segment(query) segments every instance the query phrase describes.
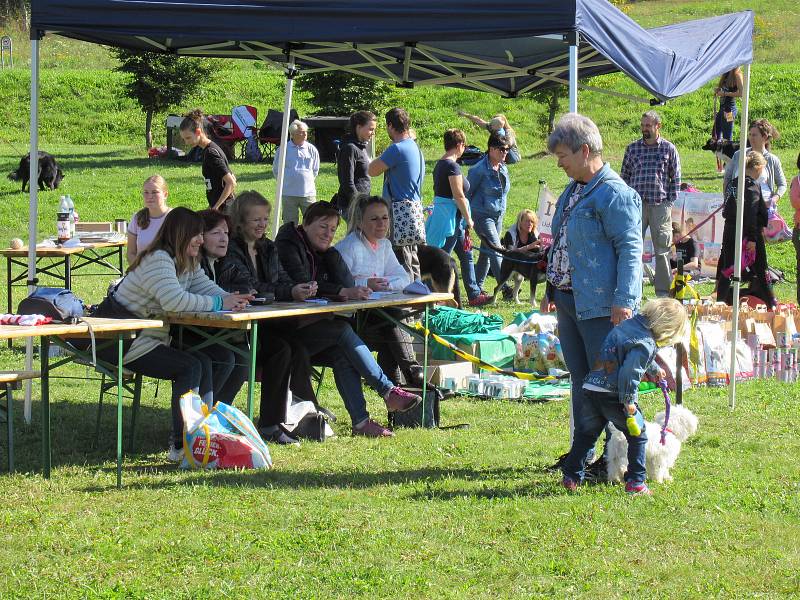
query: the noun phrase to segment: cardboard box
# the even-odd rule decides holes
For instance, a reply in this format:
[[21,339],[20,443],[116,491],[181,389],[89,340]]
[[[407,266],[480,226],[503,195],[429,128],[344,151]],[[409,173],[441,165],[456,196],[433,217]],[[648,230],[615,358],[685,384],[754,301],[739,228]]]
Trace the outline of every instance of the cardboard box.
[[444,382],[445,378],[454,378],[459,387],[463,379],[468,376],[473,374],[473,367],[472,363],[466,361],[452,362],[437,360],[429,360],[427,373],[429,382],[433,385],[438,386],[442,386]]

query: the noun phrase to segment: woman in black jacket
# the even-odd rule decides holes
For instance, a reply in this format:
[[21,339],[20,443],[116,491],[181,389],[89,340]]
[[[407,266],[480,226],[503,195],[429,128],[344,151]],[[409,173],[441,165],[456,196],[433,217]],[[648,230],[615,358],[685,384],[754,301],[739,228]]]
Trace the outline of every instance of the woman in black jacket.
[[[361,377],[384,399],[388,410],[399,412],[407,411],[420,403],[420,397],[401,389],[390,380],[377,363],[368,347],[356,334],[347,320],[330,315],[310,315],[305,324],[293,332],[294,339],[303,341],[313,358],[324,353],[326,358],[332,358],[335,382],[352,422],[352,434],[373,437],[390,437],[393,433],[369,417],[361,383]],[[279,230],[275,241],[283,267],[293,282],[315,281],[318,285],[316,296],[351,300],[364,300],[372,293],[369,287],[356,286],[347,265],[332,244],[340,216],[336,208],[327,202],[318,202],[307,208],[301,227],[289,222]]]
[[351,115],[348,126],[348,130],[341,143],[337,157],[337,167],[339,187],[336,197],[336,205],[342,215],[348,219],[350,203],[358,196],[362,194],[370,194],[371,180],[368,174],[368,170],[370,159],[366,149],[368,142],[374,135],[376,127],[376,116],[368,111],[359,111]]
[[[270,212],[269,203],[260,193],[248,191],[238,196],[234,205],[232,221],[233,235],[222,263],[218,268],[218,283],[225,290],[247,290],[256,296],[281,301],[303,300],[313,293],[315,286],[309,283],[294,284],[281,268],[275,246],[265,235]],[[259,322],[259,343],[258,356],[261,369],[261,389],[258,428],[265,440],[285,444],[298,442],[282,429],[281,424],[285,423],[289,389],[302,399],[317,401],[310,381],[311,370],[305,345],[294,340],[291,332],[296,325],[292,319],[270,319]]]
[[[743,219],[742,234],[743,248],[741,276],[743,281],[749,281],[749,288],[742,293],[752,295],[763,300],[771,310],[777,304],[767,275],[767,263],[766,248],[762,232],[768,221],[768,210],[763,198],[758,180],[764,170],[766,162],[762,154],[755,151],[749,151],[746,156],[745,173],[745,185],[743,201]],[[728,186],[723,214],[724,221],[723,238],[720,256],[717,266],[717,299],[732,305],[731,270],[734,263],[736,243],[735,237],[736,221],[736,195],[738,179],[734,179]],[[754,254],[754,261],[748,265],[744,251]]]

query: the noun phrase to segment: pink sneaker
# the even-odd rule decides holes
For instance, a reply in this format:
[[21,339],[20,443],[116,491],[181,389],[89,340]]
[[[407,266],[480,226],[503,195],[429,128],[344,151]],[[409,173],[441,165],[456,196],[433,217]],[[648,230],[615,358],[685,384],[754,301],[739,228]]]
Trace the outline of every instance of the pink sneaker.
[[652,496],[652,492],[647,485],[643,482],[635,484],[627,481],[625,488],[626,493],[630,495],[639,496]]
[[578,482],[575,480],[565,475],[562,480],[561,484],[567,491],[572,492],[576,492],[578,487]]
[[394,412],[405,412],[413,408],[421,402],[421,397],[395,386],[384,397],[386,405],[389,411]]
[[367,437],[373,437],[377,438],[384,437],[392,437],[394,436],[393,432],[387,429],[372,419],[368,419],[360,428],[354,427],[352,429],[352,434],[355,436],[359,435]]

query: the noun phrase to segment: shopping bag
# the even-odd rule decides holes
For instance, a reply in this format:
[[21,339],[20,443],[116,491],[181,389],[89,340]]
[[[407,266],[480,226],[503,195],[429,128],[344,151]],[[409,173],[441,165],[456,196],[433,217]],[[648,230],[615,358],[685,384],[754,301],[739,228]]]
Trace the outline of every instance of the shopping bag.
[[180,408],[184,423],[184,437],[183,441],[184,457],[181,467],[185,468],[206,469],[243,468],[267,469],[271,467],[272,463],[269,451],[252,422],[244,413],[234,407],[219,402],[210,410],[197,393],[189,392],[180,397]]

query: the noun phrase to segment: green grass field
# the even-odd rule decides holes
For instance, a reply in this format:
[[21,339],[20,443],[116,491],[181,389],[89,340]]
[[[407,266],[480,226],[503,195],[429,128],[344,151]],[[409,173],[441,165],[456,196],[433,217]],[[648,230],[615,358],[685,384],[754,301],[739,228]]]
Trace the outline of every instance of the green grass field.
[[[39,476],[41,430],[37,392],[30,426],[22,420],[22,401],[15,404],[18,475],[0,477],[0,598],[259,598],[272,595],[300,598],[360,597],[471,598],[588,597],[708,598],[800,596],[800,502],[798,498],[798,385],[761,381],[739,384],[737,410],[728,410],[727,389],[698,388],[685,393],[685,402],[700,417],[700,431],[685,444],[671,484],[653,485],[654,498],[628,498],[617,484],[586,487],[574,496],[561,490],[559,476],[544,469],[567,449],[568,402],[526,403],[456,398],[442,404],[442,424],[470,423],[469,430],[401,431],[390,441],[352,439],[344,407],[328,374],[321,392],[322,402],[342,417],[335,428],[340,437],[321,444],[305,443],[299,448],[271,448],[276,467],[270,472],[199,473],[179,471],[164,461],[169,425],[168,386],[145,385],[136,452],[126,457],[122,491],[115,488],[114,411],[106,408],[99,446],[92,439],[99,383],[58,379],[52,383],[53,479],[46,481]],[[146,159],[142,114],[132,101],[116,96],[121,81],[104,49],[51,36],[42,43],[41,147],[59,156],[67,175],[59,192],[40,193],[39,235],[53,235],[59,193],[71,193],[83,221],[128,218],[141,204],[141,182],[155,172],[169,180],[171,206],[206,207],[198,165]],[[795,104],[800,80],[800,57],[792,34],[800,24],[795,2],[649,0],[629,4],[628,15],[649,27],[756,6],[757,30],[751,115],[768,117],[783,133],[775,148],[788,178],[794,176],[800,133]],[[567,179],[544,150],[545,138],[538,124],[543,108],[526,99],[509,100],[451,89],[396,90],[394,102],[409,109],[430,169],[441,154],[440,137],[445,127],[463,127],[470,142],[484,145],[483,133],[455,115],[457,107],[482,116],[504,111],[516,128],[524,160],[512,168],[508,215],[535,205],[540,178],[558,193]],[[699,150],[710,128],[711,86],[663,106],[664,135],[679,145],[685,178],[706,192],[720,189],[712,155]],[[282,105],[283,77],[252,61],[220,62],[217,77],[182,109],[198,105],[210,112],[226,112],[239,103],[255,104],[260,114]],[[15,33],[16,68],[0,71],[0,166],[10,172],[28,147],[28,78],[25,34]],[[646,107],[595,93],[580,94],[580,109],[599,123],[611,165],[618,169],[626,144],[638,136],[639,115]],[[27,232],[27,195],[6,179],[0,180],[0,246]],[[255,189],[271,198],[276,188],[269,164],[233,164],[240,190]],[[787,243],[769,247],[769,262],[787,272],[791,281],[775,289],[782,300],[795,298],[794,249]],[[101,299],[107,281],[98,277],[76,277],[73,288],[88,302]],[[319,198],[328,198],[336,188],[335,166],[325,163],[317,183]],[[626,93],[639,93],[634,85],[615,74],[595,83]],[[20,368],[22,353],[0,348],[0,368]],[[494,308],[507,322],[520,307],[502,301]],[[661,400],[651,395],[642,401],[648,417],[661,409]],[[381,400],[369,391],[372,415],[386,419]],[[314,111],[302,93],[295,102],[301,116]],[[164,144],[163,114],[154,130],[156,143]],[[5,436],[0,434],[0,470],[5,468]],[[85,368],[72,367],[66,375],[87,375]],[[378,131],[379,149],[387,143],[385,131]],[[790,221],[787,197],[780,211]]]

